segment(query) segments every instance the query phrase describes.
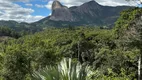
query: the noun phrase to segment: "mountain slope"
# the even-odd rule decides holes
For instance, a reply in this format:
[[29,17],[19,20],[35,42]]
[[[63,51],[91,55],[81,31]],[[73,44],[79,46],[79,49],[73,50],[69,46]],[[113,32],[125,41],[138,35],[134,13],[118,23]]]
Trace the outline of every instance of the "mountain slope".
[[52,15],[41,20],[35,23],[38,25],[40,24],[41,25],[52,26],[59,27],[63,27],[71,25],[74,26],[80,26],[84,25],[83,26],[87,25],[94,26],[101,26],[105,25],[109,26],[113,25],[115,21],[116,21],[119,16],[119,13],[123,10],[130,8],[130,7],[125,6],[111,7],[107,6],[103,6],[99,4],[95,1],[91,1],[83,4],[80,6],[74,6],[70,8],[66,8],[68,7],[62,5],[59,1],[54,1],[52,7]]
[[107,26],[112,27],[114,23],[117,19],[119,17],[119,13],[124,10],[129,8],[131,7],[125,6],[116,6],[118,7],[103,6],[94,1],[87,2],[79,6],[74,6],[69,8],[63,5],[58,1],[57,0],[53,2],[52,7],[52,15],[44,18],[36,22],[30,24],[25,22],[19,23],[15,21],[0,21],[0,26],[4,26],[9,27],[17,31],[22,31],[35,32],[40,31],[47,27],[60,27],[77,26]]
[[7,21],[1,20],[0,23],[0,27],[8,27],[16,31],[21,32],[21,31],[32,32],[34,33],[35,32],[41,31],[42,29],[42,28],[38,26],[38,27],[34,24],[32,24],[24,22],[18,23],[20,22],[13,21],[11,20]]

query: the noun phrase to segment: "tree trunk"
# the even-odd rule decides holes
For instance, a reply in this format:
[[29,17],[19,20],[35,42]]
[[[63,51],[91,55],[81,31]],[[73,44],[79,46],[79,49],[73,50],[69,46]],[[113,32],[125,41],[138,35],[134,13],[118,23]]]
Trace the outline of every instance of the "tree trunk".
[[141,55],[139,56],[138,65],[138,80],[141,80]]
[[78,40],[78,61],[80,61],[80,42]]

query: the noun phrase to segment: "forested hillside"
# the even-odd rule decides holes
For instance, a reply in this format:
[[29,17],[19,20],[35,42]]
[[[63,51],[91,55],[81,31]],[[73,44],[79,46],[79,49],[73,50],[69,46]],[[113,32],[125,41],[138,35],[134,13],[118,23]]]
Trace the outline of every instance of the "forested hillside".
[[18,32],[31,33],[33,33],[38,32],[43,30],[43,26],[36,26],[35,24],[25,23],[27,22],[23,22],[19,23],[21,22],[11,21],[12,20],[6,21],[0,20],[0,25],[1,27],[5,27],[9,28]]
[[[0,43],[0,80],[137,80],[138,74],[138,64],[137,62],[139,58],[141,51],[141,42],[142,38],[138,36],[141,35],[141,28],[142,24],[141,23],[142,9],[134,8],[121,12],[121,15],[115,24],[115,27],[112,29],[104,29],[95,27],[78,27],[58,28],[48,28],[44,31],[29,35],[23,36],[17,39],[11,39]],[[64,58],[68,58],[72,59],[67,61],[71,62],[72,65],[68,65],[68,62],[59,62]],[[6,32],[1,34],[4,35],[13,37],[13,32]],[[65,67],[59,64],[67,65]],[[67,71],[67,73],[62,73],[63,71]],[[71,77],[75,75],[77,77]],[[81,76],[82,74],[83,72],[83,76]],[[77,64],[80,63],[80,65]],[[60,65],[60,67],[57,66]]]

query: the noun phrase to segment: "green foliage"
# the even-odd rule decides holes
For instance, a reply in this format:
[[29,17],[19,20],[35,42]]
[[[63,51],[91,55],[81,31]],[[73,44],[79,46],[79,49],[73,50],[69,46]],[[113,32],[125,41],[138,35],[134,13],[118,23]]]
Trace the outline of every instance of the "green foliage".
[[[136,13],[142,11],[139,9],[132,9],[121,13],[121,16],[116,23],[116,27],[113,30],[95,28],[93,27],[81,27],[71,28],[73,27],[65,28],[48,28],[44,31],[29,35],[24,36],[17,39],[13,39],[6,41],[0,43],[0,75],[2,79],[3,80],[29,80],[35,78],[38,80],[41,80],[41,78],[48,78],[46,79],[49,80],[54,80],[53,78],[54,76],[55,80],[61,79],[66,80],[103,80],[101,79],[108,80],[132,80],[136,79],[137,75],[137,56],[138,56],[140,52],[138,47],[133,47],[126,45],[123,43],[128,44],[123,41],[126,38],[120,37],[121,35],[126,36],[128,36],[127,35],[123,33],[129,27],[131,22],[135,19]],[[87,64],[88,65],[92,67],[88,69],[91,72],[86,72],[86,67],[83,67],[81,64]],[[59,63],[63,57],[68,57],[73,59],[74,61],[69,60],[65,60],[59,64]],[[82,63],[79,65],[74,62],[78,61]],[[80,72],[75,72],[78,71]]]
[[2,72],[3,70],[3,76],[4,76],[6,80],[17,80],[15,79],[20,80],[24,80],[25,75],[28,73],[28,62],[29,62],[25,54],[26,54],[26,51],[22,50],[17,47],[14,48],[17,48],[10,51],[6,51],[5,55],[6,54],[3,58],[4,58],[3,63],[4,63],[3,68]]
[[9,36],[10,37],[19,38],[21,35],[15,31],[9,28],[5,27],[0,27],[0,36]]
[[[119,70],[121,70],[121,73],[119,74],[114,73],[112,70],[113,69],[108,68],[108,75],[105,75],[101,73],[101,72],[97,70],[95,72],[94,71],[92,75],[88,77],[88,80],[135,80],[137,79],[132,79],[131,76],[135,74],[129,75],[126,76],[126,73],[124,72],[126,72],[123,68]],[[93,78],[93,79],[90,78],[94,77]]]
[[[119,47],[115,41],[115,37],[113,31],[114,30],[103,30],[96,28],[84,28],[86,27],[80,28],[80,27],[73,30],[72,30],[64,28],[62,29],[54,29],[56,28],[49,29],[45,30],[47,31],[37,33],[33,35],[28,35],[24,37],[22,37],[16,40],[11,40],[7,42],[1,43],[0,47],[1,57],[1,71],[2,77],[6,79],[7,80],[11,79],[12,80],[19,79],[23,79],[32,78],[33,71],[43,70],[48,71],[47,72],[45,76],[48,74],[54,74],[58,75],[56,77],[60,76],[61,75],[59,71],[57,66],[53,67],[46,67],[50,65],[52,66],[56,65],[61,60],[63,56],[66,57],[76,58],[82,63],[89,63],[89,65],[91,65],[94,70],[98,70],[102,72],[101,76],[103,75],[109,77],[108,72],[108,68],[112,69],[114,74],[120,75],[121,70],[119,69],[123,68],[127,74],[125,74],[126,76],[132,74],[136,72],[135,64],[135,59],[136,55],[134,55],[134,50],[133,52],[123,51],[123,49],[116,49]],[[77,66],[74,63],[72,66],[73,69],[70,70],[71,66],[70,68],[66,66],[66,70],[68,70],[65,72],[67,75],[67,71],[69,71],[75,74],[75,70]],[[64,78],[68,78],[70,77],[64,74]],[[77,75],[73,75],[75,76],[71,78],[75,78],[78,79]],[[47,76],[51,78],[54,75]],[[135,78],[135,76],[131,76],[131,78]],[[130,68],[130,70],[127,69]],[[81,69],[83,68],[78,68]]]
[[138,17],[140,17],[138,16],[142,13],[142,9],[138,8],[134,8],[126,10],[125,10],[121,12],[120,16],[116,22],[115,25],[114,29],[115,27],[116,34],[118,34],[118,37],[124,34],[122,33],[126,31],[124,30],[127,30],[130,25],[133,25],[129,23],[133,23],[131,22],[133,21]]
[[68,58],[64,59],[56,66],[49,66],[42,70],[38,72],[36,72],[33,74],[34,78],[34,80],[88,80],[86,79],[87,77],[85,76],[90,75],[89,68],[90,67],[88,67],[84,65],[84,66],[79,63],[73,63],[71,59],[66,59]]
[[10,21],[5,21],[1,20],[0,23],[1,26],[7,27],[18,32],[31,33],[39,32],[39,31],[43,30],[42,27],[36,26],[36,24],[31,24],[23,22],[19,23],[19,22],[8,20]]

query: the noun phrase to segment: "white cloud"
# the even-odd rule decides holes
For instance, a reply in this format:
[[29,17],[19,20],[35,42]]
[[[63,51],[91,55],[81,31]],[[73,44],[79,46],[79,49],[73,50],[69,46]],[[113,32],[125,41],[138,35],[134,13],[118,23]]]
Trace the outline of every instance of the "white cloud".
[[[20,22],[34,22],[39,20],[45,17],[46,16],[34,16],[30,15],[35,11],[33,9],[29,8],[24,8],[21,6],[12,2],[13,1],[23,1],[21,0],[8,0],[2,1],[0,0],[0,20],[14,20]],[[30,0],[26,0],[24,1],[28,1]]]
[[40,8],[44,8],[46,6],[44,5],[35,4],[36,7]]
[[25,3],[25,5],[30,7],[34,5],[32,4],[27,3],[26,5]]
[[[74,6],[78,6],[84,3],[85,2],[87,2],[87,0],[78,1],[80,0],[76,1],[78,0],[59,0],[62,4],[68,7]],[[46,6],[46,8],[51,9],[51,8],[53,1],[54,0],[52,0],[48,2]]]
[[110,6],[120,6],[124,5],[129,6],[136,6],[138,4],[134,1],[130,1],[122,0],[97,0],[97,3],[98,1],[101,5]]
[[51,13],[49,13],[49,16],[51,16]]
[[4,1],[15,2],[29,2],[31,0],[6,0]]
[[3,14],[0,18],[0,20],[14,20],[20,22],[28,22],[29,23],[37,21],[45,17],[43,16],[38,16],[26,15],[26,17],[22,15],[10,16],[12,15],[6,14],[4,16]]
[[53,1],[49,1],[47,4],[46,6],[45,4],[46,8],[51,9],[51,8]]
[[[130,6],[128,5],[132,6],[137,5],[137,3],[133,1],[132,2],[128,2],[124,0],[94,0],[97,2],[102,5],[107,6],[116,6],[127,5]],[[78,6],[86,2],[92,1],[90,0],[57,0],[59,1],[63,4],[68,7],[74,6]],[[47,3],[46,8],[51,9],[52,4],[53,2],[53,0],[51,0]]]
[[[46,16],[34,16],[30,15],[35,11],[33,9],[29,8],[24,8],[21,6],[13,2],[24,2],[26,6],[33,6],[33,5],[28,3],[31,1],[33,0],[30,0],[0,0],[0,20],[11,20],[28,22],[34,22],[39,20],[45,17]],[[136,2],[127,2],[124,0],[95,0],[100,4],[110,6],[126,5],[136,5]],[[62,4],[69,7],[74,6],[78,6],[86,2],[90,1],[92,0],[59,0]],[[51,9],[51,8],[53,1],[54,0],[43,0],[41,1],[46,1],[44,2],[48,1],[47,5],[43,5],[37,4],[34,6],[41,8],[45,7],[49,9]],[[32,1],[36,1],[34,0]]]

